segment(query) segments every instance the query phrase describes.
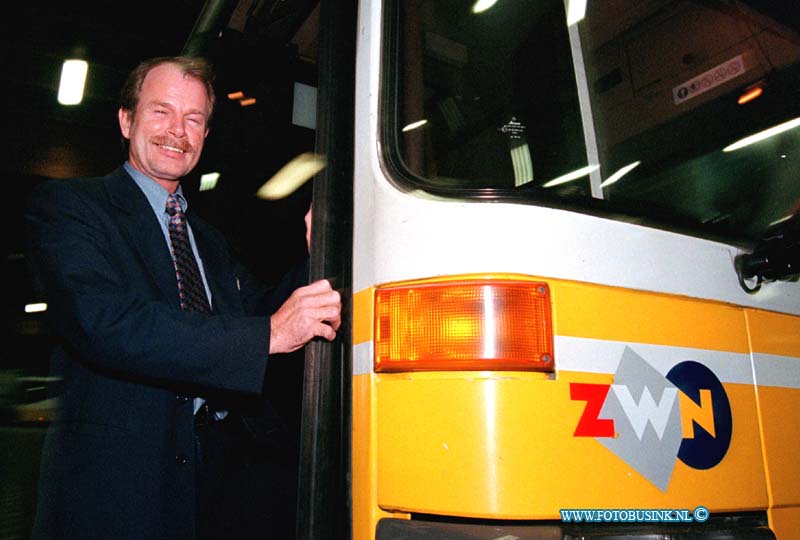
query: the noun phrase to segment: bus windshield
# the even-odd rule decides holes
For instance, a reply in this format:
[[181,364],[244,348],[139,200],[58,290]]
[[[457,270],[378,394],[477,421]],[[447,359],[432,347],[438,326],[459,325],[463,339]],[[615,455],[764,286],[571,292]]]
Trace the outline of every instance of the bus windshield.
[[388,9],[386,62],[396,63],[386,87],[384,136],[399,178],[425,190],[455,196],[565,202],[573,207],[592,209],[738,241],[756,240],[767,227],[796,211],[800,193],[800,12],[792,3],[757,0],[722,2],[658,0],[589,1],[583,10],[577,0],[500,0],[496,2],[469,0],[419,0],[396,2]]

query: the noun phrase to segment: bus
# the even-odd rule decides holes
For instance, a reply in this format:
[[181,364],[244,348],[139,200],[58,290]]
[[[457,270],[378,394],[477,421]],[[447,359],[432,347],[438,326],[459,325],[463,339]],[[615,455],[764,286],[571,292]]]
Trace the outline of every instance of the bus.
[[336,343],[311,343],[305,355],[297,537],[317,540],[649,538],[793,538],[800,526],[800,470],[794,440],[800,429],[800,264],[798,256],[800,183],[800,9],[791,2],[666,0],[366,0],[322,1],[307,23],[318,30],[316,151],[328,160],[313,186],[312,278],[330,278],[343,293],[346,321]]

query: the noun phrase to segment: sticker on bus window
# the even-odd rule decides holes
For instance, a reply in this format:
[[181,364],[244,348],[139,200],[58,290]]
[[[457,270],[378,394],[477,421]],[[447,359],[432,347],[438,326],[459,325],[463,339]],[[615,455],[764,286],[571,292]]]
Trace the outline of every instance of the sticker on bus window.
[[700,95],[741,75],[747,70],[745,64],[742,54],[731,59],[710,69],[691,79],[684,82],[673,88],[673,97],[675,105],[678,105]]

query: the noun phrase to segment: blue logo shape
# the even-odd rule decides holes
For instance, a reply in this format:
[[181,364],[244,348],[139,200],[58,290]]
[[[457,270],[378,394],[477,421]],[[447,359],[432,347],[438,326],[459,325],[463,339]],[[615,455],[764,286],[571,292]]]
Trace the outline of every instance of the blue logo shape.
[[713,372],[705,366],[695,361],[685,361],[676,365],[667,373],[666,378],[687,396],[699,405],[701,402],[700,389],[710,390],[713,407],[714,427],[714,437],[695,422],[694,438],[683,438],[676,457],[690,467],[703,470],[712,468],[721,462],[728,450],[732,436],[732,417],[730,403],[722,384]]

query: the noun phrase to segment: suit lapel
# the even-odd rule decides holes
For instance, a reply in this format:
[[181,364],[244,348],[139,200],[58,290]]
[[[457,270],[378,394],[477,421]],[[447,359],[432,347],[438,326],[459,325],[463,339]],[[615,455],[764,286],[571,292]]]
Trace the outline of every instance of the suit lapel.
[[117,216],[120,229],[134,250],[141,256],[142,265],[150,274],[165,300],[179,304],[178,292],[173,260],[161,228],[146,197],[128,174],[121,167],[106,177],[106,187],[111,204],[118,209]]
[[186,216],[191,227],[195,242],[203,264],[206,280],[211,292],[213,313],[235,313],[237,303],[233,295],[238,294],[234,291],[233,282],[236,276],[231,276],[228,267],[223,263],[228,259],[228,254],[224,252],[224,245],[214,241],[214,234],[209,225],[195,216],[189,211]]

